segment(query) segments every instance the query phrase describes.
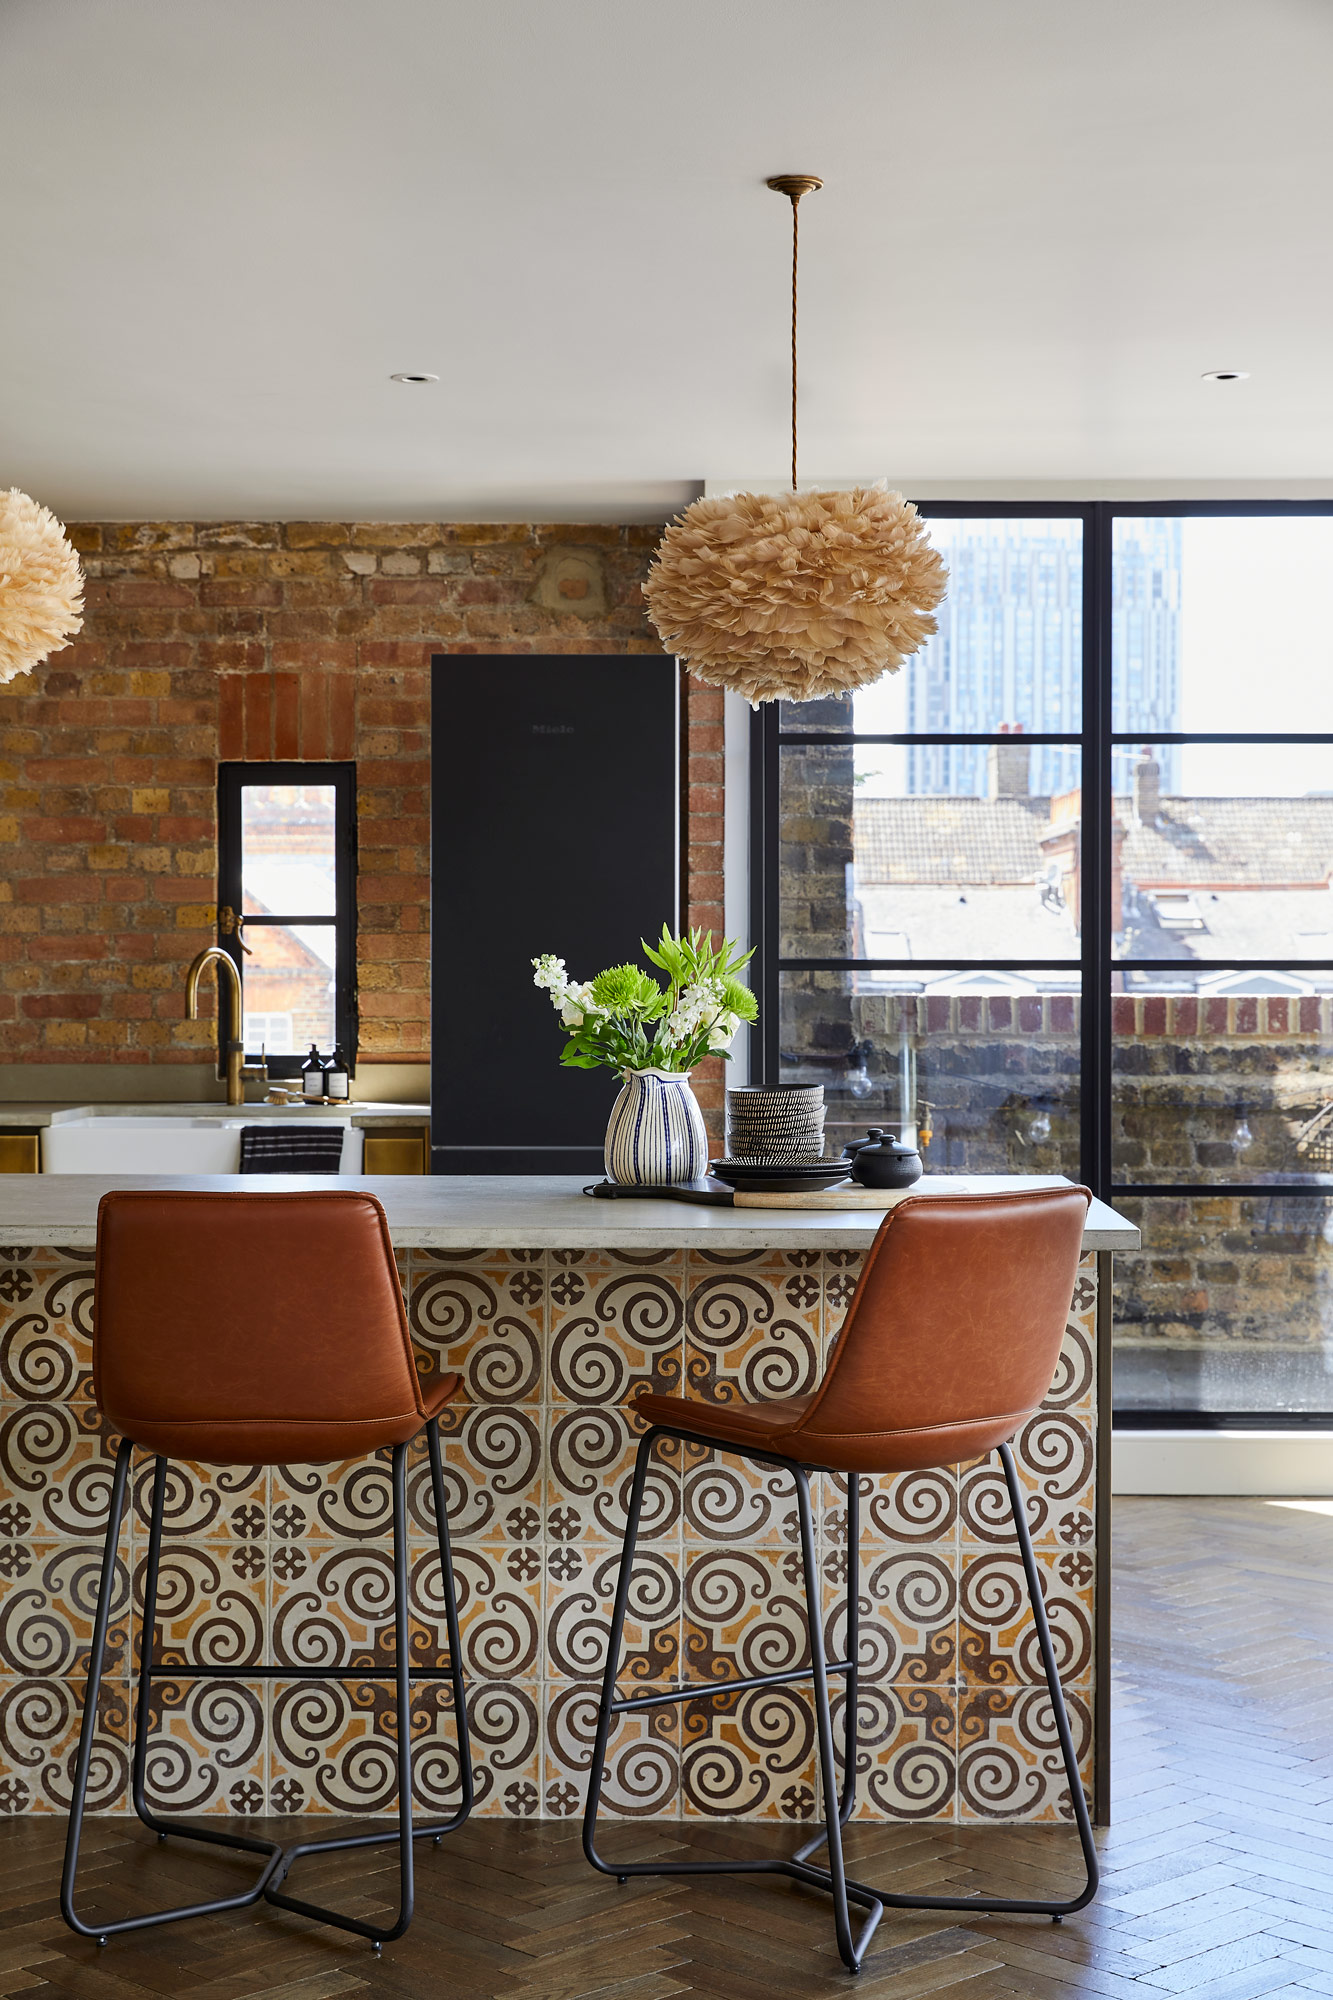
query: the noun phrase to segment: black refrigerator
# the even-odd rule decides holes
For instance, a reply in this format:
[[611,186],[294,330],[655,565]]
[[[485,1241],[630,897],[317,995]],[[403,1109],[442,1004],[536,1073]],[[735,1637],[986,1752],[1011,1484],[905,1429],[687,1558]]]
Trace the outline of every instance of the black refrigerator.
[[611,1072],[566,1069],[558,1061],[566,1037],[547,995],[533,985],[532,958],[548,951],[564,959],[572,979],[586,980],[608,965],[641,958],[640,942],[678,924],[681,874],[681,711],[677,663],[662,656],[532,656],[435,655],[432,666],[431,1103],[433,1173],[601,1173],[603,1134],[620,1079]]

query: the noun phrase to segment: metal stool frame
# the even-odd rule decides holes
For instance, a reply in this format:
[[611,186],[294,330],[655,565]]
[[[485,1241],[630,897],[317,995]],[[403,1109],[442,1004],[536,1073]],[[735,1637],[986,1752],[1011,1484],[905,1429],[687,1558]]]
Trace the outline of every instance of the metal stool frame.
[[[256,1880],[242,1893],[107,1923],[88,1924],[75,1912],[74,1893],[119,1542],[134,1443],[123,1438],[116,1460],[80,1738],[76,1758],[60,1900],[61,1914],[75,1932],[105,1946],[109,1938],[177,1921],[247,1907],[261,1900],[367,1938],[376,1952],[408,1930],[414,1907],[414,1841],[430,1837],[438,1843],[468,1819],[474,1797],[460,1637],[437,1422],[426,1424],[449,1644],[449,1666],[437,1668],[413,1667],[409,1655],[406,1483],[407,1443],[393,1446],[392,1476],[395,1595],[395,1658],[393,1668],[365,1670],[342,1667],[159,1665],[152,1660],[168,1459],[155,1456],[148,1558],[145,1573],[131,1787],[134,1809],[140,1821],[162,1840],[174,1836],[268,1857]],[[399,1816],[397,1830],[303,1842],[290,1846],[177,1822],[154,1814],[145,1797],[151,1685],[155,1679],[391,1679],[395,1680]],[[281,1893],[281,1886],[296,1859],[313,1854],[393,1843],[400,1843],[400,1895],[397,1919],[387,1928]],[[447,1680],[451,1683],[461,1770],[462,1798],[458,1811],[447,1821],[414,1825],[412,1803],[411,1683],[422,1680]],[[133,1627],[132,1592],[127,1627]]]
[[[859,1614],[859,1474],[848,1473],[847,1660],[826,1660],[809,1488],[809,1472],[822,1469],[673,1427],[655,1425],[644,1434],[638,1447],[606,1660],[583,1828],[583,1853],[594,1868],[624,1883],[631,1875],[779,1874],[832,1895],[838,1952],[849,1972],[857,1974],[885,1907],[1044,1915],[1057,1922],[1085,1907],[1096,1894],[1099,1876],[1095,1847],[1012,1451],[1006,1442],[999,1450],[1086,1873],[1086,1885],[1076,1897],[1058,1901],[990,1896],[909,1896],[874,1889],[846,1875],[841,1834],[854,1809],[856,1786]],[[795,1490],[812,1662],[811,1667],[714,1683],[695,1683],[662,1693],[620,1698],[617,1691],[620,1651],[648,1467],[655,1442],[660,1436],[724,1451],[790,1472]],[[812,1680],[824,1818],[821,1829],[786,1858],[702,1862],[616,1863],[603,1859],[596,1847],[597,1822],[609,1736],[617,1714],[804,1680]],[[844,1776],[838,1791],[828,1681],[830,1674],[845,1675]],[[858,1936],[853,1936],[849,1911],[852,1903],[868,1911]],[[830,1857],[826,1868],[808,1859],[825,1842]]]

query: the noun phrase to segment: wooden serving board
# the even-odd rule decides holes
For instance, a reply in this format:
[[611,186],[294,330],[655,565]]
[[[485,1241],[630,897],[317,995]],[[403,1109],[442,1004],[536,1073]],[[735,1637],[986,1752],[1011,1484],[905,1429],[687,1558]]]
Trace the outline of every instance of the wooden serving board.
[[974,1178],[962,1175],[943,1176],[927,1173],[909,1188],[894,1190],[874,1190],[862,1188],[850,1179],[833,1187],[806,1193],[787,1193],[735,1192],[732,1206],[751,1207],[829,1210],[864,1209],[886,1211],[912,1195],[955,1195],[986,1192],[986,1186]]

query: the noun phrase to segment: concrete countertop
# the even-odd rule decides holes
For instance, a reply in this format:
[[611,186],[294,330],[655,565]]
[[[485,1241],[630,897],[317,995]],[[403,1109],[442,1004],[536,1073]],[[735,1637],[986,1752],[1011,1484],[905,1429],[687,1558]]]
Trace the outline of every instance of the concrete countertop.
[[[593,1200],[581,1193],[590,1176],[462,1176],[386,1177],[266,1175],[197,1176],[0,1175],[0,1247],[53,1246],[90,1249],[95,1243],[97,1204],[102,1194],[115,1188],[257,1193],[365,1189],[381,1200],[396,1245],[422,1249],[575,1248],[639,1251],[681,1248],[717,1250],[866,1248],[883,1218],[878,1211],[737,1210],[661,1200]],[[945,1195],[1068,1185],[1057,1176],[923,1176],[918,1192]],[[1137,1227],[1094,1200],[1084,1235],[1084,1250],[1133,1250],[1140,1242]]]
[[255,1101],[234,1107],[214,1100],[203,1102],[102,1102],[81,1104],[28,1102],[12,1104],[0,1103],[0,1128],[23,1129],[45,1128],[74,1120],[102,1117],[161,1117],[234,1119],[239,1116],[256,1119],[296,1115],[314,1118],[351,1115],[353,1125],[366,1126],[389,1122],[429,1122],[430,1106],[423,1105],[365,1102],[353,1099],[345,1103],[327,1101],[281,1105]]

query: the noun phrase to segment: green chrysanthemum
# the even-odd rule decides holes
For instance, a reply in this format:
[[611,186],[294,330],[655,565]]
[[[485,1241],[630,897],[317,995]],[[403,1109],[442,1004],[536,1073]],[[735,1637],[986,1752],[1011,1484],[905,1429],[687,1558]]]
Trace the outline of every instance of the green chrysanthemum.
[[660,990],[654,981],[633,964],[627,963],[606,969],[597,975],[592,984],[593,1004],[608,1013],[621,1014],[640,1010],[652,1004],[660,995]]
[[722,983],[722,1006],[743,1022],[755,1022],[758,1012],[756,998],[752,990],[736,979],[727,976]]

